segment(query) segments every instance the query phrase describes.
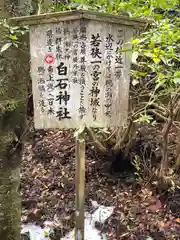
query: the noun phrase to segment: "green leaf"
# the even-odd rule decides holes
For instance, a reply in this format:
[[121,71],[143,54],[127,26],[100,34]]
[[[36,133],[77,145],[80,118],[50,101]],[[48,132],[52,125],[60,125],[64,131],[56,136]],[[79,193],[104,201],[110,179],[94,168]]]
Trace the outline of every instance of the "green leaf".
[[160,62],[160,60],[158,56],[158,54],[152,54],[152,58],[153,60],[156,64]]
[[45,231],[44,232],[44,236],[45,238],[49,237],[49,232]]
[[146,114],[141,114],[140,118],[135,120],[134,122],[145,123],[143,122],[149,123],[150,123],[150,122],[153,118],[150,116]]
[[173,80],[175,84],[180,84],[180,78],[176,78]]
[[137,45],[135,44],[139,43],[140,40],[138,39],[133,39],[131,43],[134,45]]
[[12,46],[12,43],[6,43],[6,45],[5,43],[1,49],[1,53],[5,51],[11,46]]
[[17,36],[15,35],[10,35],[9,38],[13,40],[17,40]]

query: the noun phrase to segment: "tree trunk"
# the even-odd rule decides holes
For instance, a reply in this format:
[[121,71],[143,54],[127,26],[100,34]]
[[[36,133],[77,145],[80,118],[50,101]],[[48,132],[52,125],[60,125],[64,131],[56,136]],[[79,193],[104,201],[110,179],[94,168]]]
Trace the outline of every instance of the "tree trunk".
[[[19,47],[20,51],[16,48],[12,48],[3,53],[0,53],[0,63],[1,67],[0,76],[0,240],[20,240],[21,207],[21,200],[19,192],[20,178],[20,165],[22,157],[22,138],[24,134],[26,119],[26,112],[27,88],[29,77],[29,58],[27,53],[25,53],[26,49],[24,44]],[[4,29],[1,25],[0,29],[1,33],[0,39],[3,44],[7,43],[7,39],[6,34],[8,33],[8,29]],[[0,16],[7,16],[4,8],[4,14]],[[2,4],[3,7],[7,1],[4,0],[4,5]]]
[[20,196],[18,190],[19,190],[20,178],[20,158],[21,160],[20,152],[22,151],[16,151],[13,156],[4,155],[2,160],[1,158],[1,164],[3,165],[0,170],[0,239],[7,240],[20,240],[20,230],[21,210],[21,205]]

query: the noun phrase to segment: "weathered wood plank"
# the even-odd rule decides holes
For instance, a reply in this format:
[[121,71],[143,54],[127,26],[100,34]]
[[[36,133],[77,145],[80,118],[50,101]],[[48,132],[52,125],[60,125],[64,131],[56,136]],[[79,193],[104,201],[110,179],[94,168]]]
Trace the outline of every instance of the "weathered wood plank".
[[56,23],[60,21],[72,20],[79,19],[83,18],[84,19],[94,20],[120,24],[131,26],[137,26],[144,25],[151,22],[147,20],[137,19],[136,19],[125,16],[115,16],[111,14],[101,13],[102,12],[97,12],[82,10],[75,10],[73,11],[58,12],[38,15],[25,16],[13,18],[11,18],[11,21],[13,21],[23,25],[33,25],[51,23]]
[[75,235],[75,240],[79,240],[80,239],[84,240],[84,211],[85,191],[85,134],[83,131],[76,139],[76,212],[75,216],[76,220]]

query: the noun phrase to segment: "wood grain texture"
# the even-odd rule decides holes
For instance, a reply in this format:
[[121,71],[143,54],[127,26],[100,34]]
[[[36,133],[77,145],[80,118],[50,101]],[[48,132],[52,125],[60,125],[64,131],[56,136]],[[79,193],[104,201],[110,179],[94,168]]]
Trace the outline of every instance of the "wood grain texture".
[[101,21],[109,22],[113,23],[117,23],[130,26],[144,26],[151,23],[151,21],[144,19],[136,19],[126,16],[119,15],[115,16],[114,15],[105,13],[92,11],[82,10],[73,10],[75,11],[71,11],[59,12],[42,14],[38,15],[24,16],[13,18],[9,20],[18,23],[22,25],[33,25],[51,23],[56,23],[62,21],[80,19],[85,19]]
[[84,133],[81,134],[81,138],[80,141],[77,137],[76,142],[76,213],[75,218],[76,222],[75,229],[75,240],[79,240],[80,239],[84,240],[84,211],[85,191],[85,142]]

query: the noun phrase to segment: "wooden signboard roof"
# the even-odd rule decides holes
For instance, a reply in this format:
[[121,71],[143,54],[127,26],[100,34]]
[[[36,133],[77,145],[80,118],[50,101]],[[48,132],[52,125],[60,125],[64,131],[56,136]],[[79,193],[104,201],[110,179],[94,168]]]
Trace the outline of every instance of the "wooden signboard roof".
[[11,18],[11,21],[15,22],[22,25],[35,25],[51,23],[56,23],[60,21],[76,20],[81,19],[86,19],[100,21],[104,21],[106,22],[119,24],[131,26],[143,26],[146,24],[150,23],[150,21],[148,21],[140,19],[136,19],[126,16],[117,16],[110,14],[99,12],[90,11],[84,10],[75,10],[73,11],[57,12],[53,13],[49,13],[37,15],[26,16]]

